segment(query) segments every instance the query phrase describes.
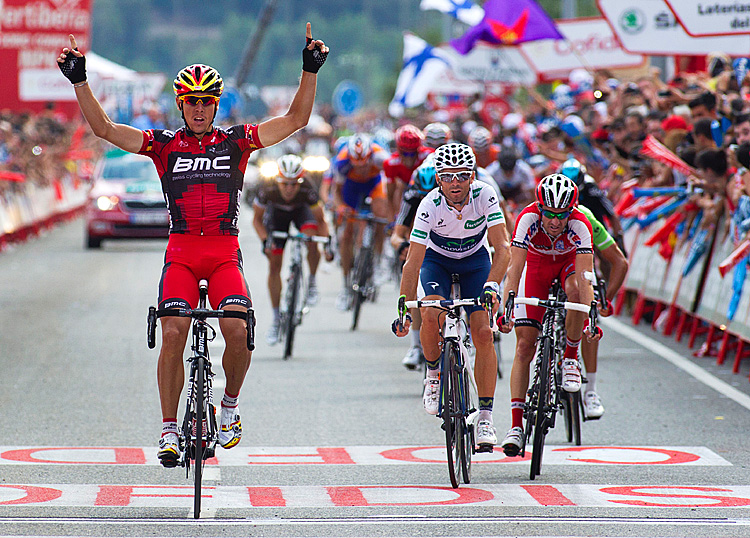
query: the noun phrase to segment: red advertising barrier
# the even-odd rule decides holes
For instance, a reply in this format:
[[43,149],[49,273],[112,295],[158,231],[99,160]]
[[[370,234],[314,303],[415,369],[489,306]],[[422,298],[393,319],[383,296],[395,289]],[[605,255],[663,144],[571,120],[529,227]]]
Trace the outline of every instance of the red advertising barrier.
[[[694,356],[716,356],[717,364],[722,365],[730,354],[734,354],[733,373],[739,372],[741,360],[750,356],[750,286],[745,286],[743,273],[735,276],[735,270],[750,252],[750,240],[735,247],[729,237],[724,237],[724,221],[708,234],[705,251],[696,261],[695,239],[677,244],[668,262],[659,253],[659,234],[666,224],[663,219],[643,229],[633,226],[626,235],[626,244],[629,249],[630,269],[623,287],[636,298],[631,314],[633,323],[638,324],[646,316],[654,329],[675,337],[678,341],[688,335],[688,346],[692,348],[702,341]],[[621,297],[617,306],[621,312],[623,302]]]

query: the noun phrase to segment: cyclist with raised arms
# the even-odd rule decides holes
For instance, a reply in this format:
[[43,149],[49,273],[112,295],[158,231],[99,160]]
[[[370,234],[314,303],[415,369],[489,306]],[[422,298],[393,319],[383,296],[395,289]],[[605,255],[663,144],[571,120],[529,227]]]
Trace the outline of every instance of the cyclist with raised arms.
[[[173,84],[177,104],[186,125],[175,132],[167,130],[140,130],[128,125],[115,123],[108,117],[88,85],[84,56],[77,48],[74,36],[70,34],[70,47],[63,48],[57,60],[62,73],[72,83],[81,110],[95,135],[126,151],[146,155],[152,159],[160,176],[170,218],[170,234],[159,289],[159,308],[197,308],[199,279],[209,280],[209,301],[218,309],[246,311],[251,305],[250,293],[243,274],[237,224],[244,173],[249,155],[256,149],[276,144],[307,124],[314,104],[318,71],[326,59],[329,50],[322,41],[313,39],[309,22],[306,27],[306,44],[303,48],[303,71],[297,91],[287,113],[258,124],[235,125],[227,129],[215,127],[214,120],[224,84],[216,69],[202,64],[189,65],[179,72]],[[179,457],[177,411],[184,380],[183,354],[190,327],[190,318],[162,317],[162,341],[157,368],[157,375],[163,423],[158,456],[165,467],[176,467]],[[224,448],[231,448],[239,442],[242,432],[238,404],[239,393],[249,367],[251,355],[247,348],[246,322],[238,319],[222,319],[219,326],[226,343],[222,364],[227,380],[221,406],[219,441]]]
[[396,151],[383,163],[383,169],[387,182],[387,191],[391,214],[395,215],[399,209],[404,192],[411,180],[414,171],[433,150],[423,146],[424,136],[421,131],[411,124],[407,124],[398,128],[395,133],[395,139]]
[[[593,272],[592,226],[576,207],[578,190],[574,182],[562,174],[552,174],[542,179],[536,190],[536,201],[526,206],[517,219],[510,249],[510,261],[504,293],[506,303],[510,292],[526,297],[546,298],[553,280],[557,277],[564,286],[568,301],[590,304],[594,297],[592,283],[582,276],[586,271]],[[545,308],[516,304],[514,313],[515,321],[501,318],[501,330],[507,334],[515,324],[516,340],[515,355],[510,378],[512,426],[502,444],[505,454],[510,457],[518,455],[524,444],[523,415],[525,398],[528,387],[530,366],[535,354],[537,339]],[[562,367],[562,388],[569,392],[577,392],[581,386],[581,374],[578,359],[578,350],[586,318],[584,313],[569,311],[566,318],[566,346]],[[593,338],[601,338],[599,329]]]
[[[462,298],[479,297],[486,293],[492,293],[494,304],[509,261],[508,237],[504,219],[495,191],[486,184],[474,181],[476,162],[474,154],[467,145],[453,143],[440,146],[433,155],[438,187],[427,194],[419,205],[411,234],[411,244],[401,278],[400,294],[407,300],[450,298],[452,274],[459,273]],[[475,372],[480,408],[477,426],[476,444],[486,450],[497,444],[492,412],[497,371],[497,361],[487,312],[480,306],[467,308],[473,342],[476,348]],[[440,313],[436,309],[422,308],[421,340],[428,367],[423,398],[424,407],[428,414],[437,415],[439,407]],[[395,320],[391,328],[397,336],[407,336],[411,322],[407,315],[404,325]],[[490,257],[489,245],[495,248],[494,256]]]
[[[339,251],[343,276],[343,287],[337,298],[336,307],[340,310],[348,310],[351,306],[349,279],[354,257],[354,220],[347,218],[354,212],[363,209],[363,203],[369,197],[371,201],[370,208],[374,216],[384,219],[388,217],[388,207],[385,184],[382,178],[383,164],[389,155],[384,149],[372,142],[368,134],[358,133],[351,136],[337,155],[334,162],[334,201],[337,211],[343,220],[339,240]],[[377,224],[375,238],[376,266],[382,251],[384,234],[383,225]]]
[[[283,255],[286,239],[269,237],[275,231],[288,232],[292,221],[299,232],[311,235],[329,236],[329,232],[318,194],[314,186],[304,178],[305,172],[302,159],[297,155],[289,154],[276,159],[279,171],[276,181],[264,184],[259,191],[253,204],[254,214],[253,225],[262,243],[263,253],[268,257],[269,265],[268,288],[273,310],[273,320],[266,335],[269,346],[278,343],[280,327],[280,306],[282,285],[281,274]],[[319,296],[316,280],[316,274],[320,258],[320,252],[316,243],[311,242],[307,244],[307,259],[310,270],[306,301],[308,305],[318,304]],[[326,255],[329,262],[333,259],[333,253],[327,248]]]

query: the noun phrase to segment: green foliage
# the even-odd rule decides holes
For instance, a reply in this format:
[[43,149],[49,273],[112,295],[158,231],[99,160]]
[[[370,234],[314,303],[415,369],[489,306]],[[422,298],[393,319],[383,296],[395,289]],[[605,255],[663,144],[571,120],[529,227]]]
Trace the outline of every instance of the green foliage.
[[[304,44],[305,22],[311,21],[314,36],[323,39],[333,51],[318,80],[318,101],[328,101],[338,81],[349,79],[358,82],[365,92],[366,103],[387,102],[392,96],[402,61],[403,31],[411,31],[433,45],[441,44],[447,16],[435,11],[419,10],[420,0],[327,0],[323,2],[296,0],[278,0],[274,18],[258,51],[248,82],[258,85],[295,85],[301,72],[301,50]],[[92,50],[110,59],[137,70],[164,72],[170,80],[179,69],[191,63],[202,62],[216,67],[225,78],[231,78],[236,72],[249,36],[254,32],[265,0],[175,0],[168,2],[149,0],[93,0]],[[598,15],[594,0],[577,0],[579,16]],[[559,17],[561,0],[539,0],[551,17]]]

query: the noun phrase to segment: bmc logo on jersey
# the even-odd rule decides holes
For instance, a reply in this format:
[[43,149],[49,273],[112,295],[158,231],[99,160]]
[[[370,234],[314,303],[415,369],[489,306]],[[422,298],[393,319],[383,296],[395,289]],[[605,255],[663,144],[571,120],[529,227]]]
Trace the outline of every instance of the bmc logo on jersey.
[[182,157],[178,157],[173,168],[172,173],[176,173],[203,170],[228,170],[232,167],[226,162],[231,158],[228,154],[227,156],[219,156],[214,158],[202,157],[188,158]]

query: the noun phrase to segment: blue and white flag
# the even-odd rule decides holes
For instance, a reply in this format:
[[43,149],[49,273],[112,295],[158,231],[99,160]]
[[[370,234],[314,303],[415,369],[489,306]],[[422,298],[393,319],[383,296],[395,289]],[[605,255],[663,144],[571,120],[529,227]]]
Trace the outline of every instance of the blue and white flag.
[[469,0],[422,0],[420,6],[421,10],[427,10],[434,9],[451,15],[462,22],[471,26],[475,26],[481,22],[484,16],[484,10],[479,6],[473,3]]
[[429,92],[438,78],[444,74],[446,70],[452,67],[451,56],[441,50],[431,46],[426,42],[413,34],[407,33],[404,36],[404,63],[398,79],[395,94],[389,106],[389,113],[394,117],[402,116],[405,108],[415,107],[423,104]]

